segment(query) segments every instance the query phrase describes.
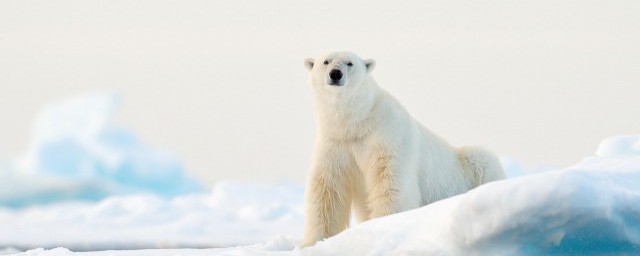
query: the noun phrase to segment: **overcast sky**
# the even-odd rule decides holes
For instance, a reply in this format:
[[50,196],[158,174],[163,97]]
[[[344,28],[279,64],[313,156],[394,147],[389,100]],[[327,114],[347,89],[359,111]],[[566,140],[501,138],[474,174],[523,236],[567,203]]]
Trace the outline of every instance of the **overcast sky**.
[[380,85],[397,97],[417,120],[455,145],[484,145],[502,156],[514,158],[528,165],[549,164],[566,167],[593,153],[600,140],[611,135],[640,133],[640,1],[329,1],[129,1],[68,0],[60,1],[0,1],[0,159],[14,156],[26,149],[35,115],[47,103],[95,91],[116,91],[122,94],[124,103],[117,120],[121,125],[131,129],[149,144],[172,151],[182,158],[188,170],[210,184],[221,179],[243,179],[273,181],[303,181],[307,174],[315,131],[311,92],[302,60],[332,50],[347,50],[378,61],[373,75]]

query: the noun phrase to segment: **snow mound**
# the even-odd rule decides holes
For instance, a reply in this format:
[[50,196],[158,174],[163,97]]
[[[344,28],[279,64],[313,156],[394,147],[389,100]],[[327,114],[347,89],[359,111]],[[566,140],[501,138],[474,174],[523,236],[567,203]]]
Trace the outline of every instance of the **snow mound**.
[[600,144],[597,151],[596,150],[596,155],[602,157],[625,156],[640,156],[640,135],[622,135],[604,139]]
[[146,192],[166,196],[171,196],[193,192],[201,191],[202,187],[197,182],[185,176],[180,160],[170,153],[153,148],[139,141],[133,133],[112,123],[114,116],[120,104],[120,98],[114,94],[94,94],[50,105],[38,116],[28,152],[11,163],[0,164],[0,205],[15,207],[33,204],[73,199],[88,200],[97,200],[109,195]]
[[518,177],[532,174],[547,171],[556,170],[557,168],[551,165],[526,166],[519,162],[514,159],[506,157],[501,157],[500,160],[507,177],[510,178]]

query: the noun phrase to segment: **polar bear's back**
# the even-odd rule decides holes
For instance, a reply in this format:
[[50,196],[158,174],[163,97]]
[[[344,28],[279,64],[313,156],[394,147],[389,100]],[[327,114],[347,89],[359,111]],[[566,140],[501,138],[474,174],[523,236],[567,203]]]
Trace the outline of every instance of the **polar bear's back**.
[[449,145],[445,140],[420,125],[423,136],[421,136],[421,152],[419,180],[423,183],[421,186],[423,188],[421,192],[423,201],[422,204],[425,205],[436,201],[463,193],[473,188],[473,182],[468,176],[468,172],[464,170],[464,165],[460,162],[459,154],[457,150]]
[[[410,116],[407,110],[392,96],[385,91],[382,98],[385,102],[381,103],[381,112],[377,113],[379,119],[377,123],[386,127],[382,128],[383,132],[379,132],[375,136],[386,136],[389,143],[396,144],[391,146],[393,153],[403,159],[401,170],[403,189],[407,191],[405,195],[408,209],[425,205],[429,203],[465,192],[474,187],[473,179],[469,179],[469,172],[465,170],[464,165],[460,161],[459,151],[447,143],[444,139],[432,132]],[[420,198],[419,202],[415,201],[416,196]]]

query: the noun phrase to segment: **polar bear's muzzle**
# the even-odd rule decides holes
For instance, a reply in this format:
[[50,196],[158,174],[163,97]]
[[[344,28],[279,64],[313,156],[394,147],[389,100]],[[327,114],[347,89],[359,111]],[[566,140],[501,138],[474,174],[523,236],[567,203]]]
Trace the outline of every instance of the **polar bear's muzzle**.
[[342,81],[343,76],[343,72],[338,69],[332,69],[329,73],[329,85],[336,86],[342,86],[343,84],[343,79]]

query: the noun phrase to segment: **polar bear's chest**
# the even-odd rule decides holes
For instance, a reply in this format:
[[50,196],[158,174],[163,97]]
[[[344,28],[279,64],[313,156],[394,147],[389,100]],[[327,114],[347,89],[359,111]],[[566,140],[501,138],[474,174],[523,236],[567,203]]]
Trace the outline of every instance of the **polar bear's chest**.
[[325,138],[328,138],[348,144],[358,143],[363,140],[365,140],[375,128],[372,121],[368,118],[357,119],[350,116],[342,116],[337,113],[321,120],[319,128],[319,132],[321,132]]

